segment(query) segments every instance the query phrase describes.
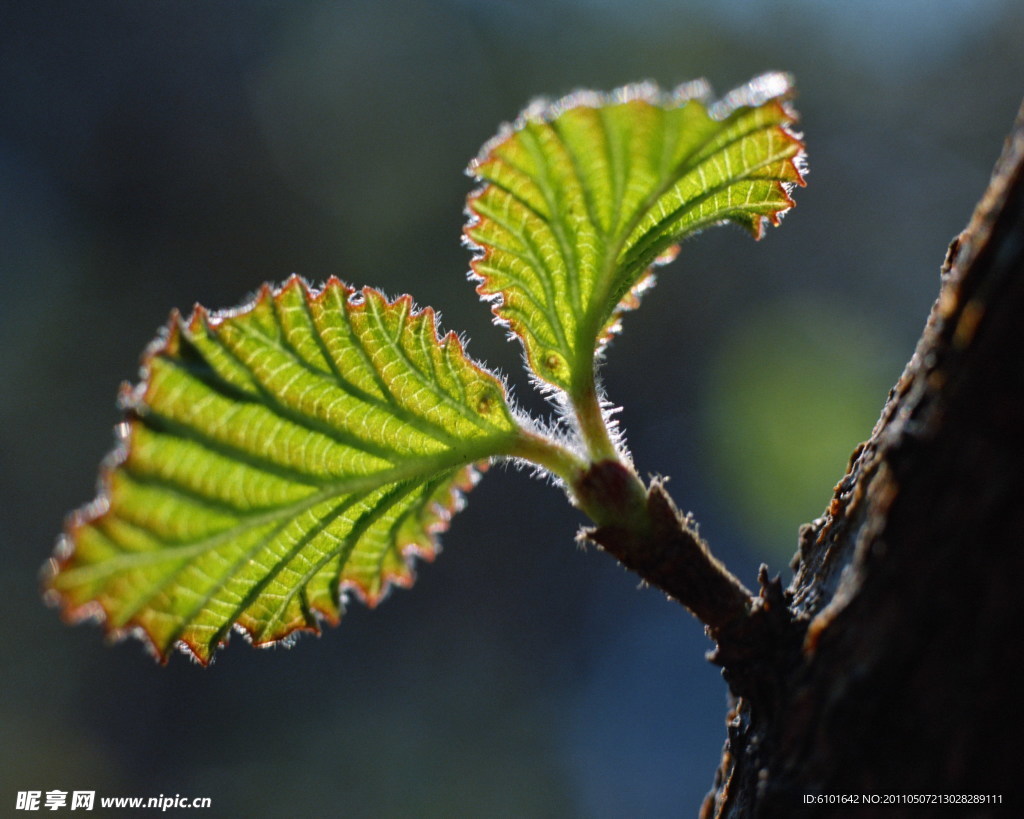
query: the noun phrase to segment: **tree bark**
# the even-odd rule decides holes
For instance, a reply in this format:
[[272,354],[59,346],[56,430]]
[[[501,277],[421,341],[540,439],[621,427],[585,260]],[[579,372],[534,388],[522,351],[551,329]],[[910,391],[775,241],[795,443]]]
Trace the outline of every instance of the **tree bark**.
[[[734,695],[727,721],[728,738],[713,789],[702,807],[702,817],[822,815],[1024,815],[1024,776],[1019,749],[1024,741],[1024,641],[1020,636],[1024,574],[1024,107],[968,228],[949,247],[939,294],[912,359],[891,393],[870,439],[856,450],[824,517],[802,528],[794,582],[784,592],[762,573],[761,601],[786,612],[786,635],[762,652],[717,652]],[[931,797],[979,795],[1002,804],[908,804],[903,798]],[[826,801],[846,795],[859,800],[860,809]],[[869,806],[869,796],[896,803]]]

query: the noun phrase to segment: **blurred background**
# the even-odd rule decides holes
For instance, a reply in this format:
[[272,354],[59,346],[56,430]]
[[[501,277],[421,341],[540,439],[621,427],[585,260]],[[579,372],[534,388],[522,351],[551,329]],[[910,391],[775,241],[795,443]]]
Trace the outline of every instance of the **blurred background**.
[[1024,5],[1007,0],[780,2],[632,0],[357,0],[353,2],[64,2],[9,0],[0,8],[0,607],[7,637],[0,661],[0,804],[12,810],[17,790],[95,790],[99,795],[210,796],[217,816],[692,816],[711,783],[725,734],[726,688],[702,654],[710,647],[697,621],[593,549],[583,553],[572,540],[581,519],[552,488],[512,470],[492,469],[444,538],[444,553],[374,613],[354,603],[341,626],[286,650],[254,650],[237,638],[206,671],[179,657],[158,668],[135,640],[107,647],[95,626],[66,627],[40,602],[36,578],[68,511],[92,499],[97,464],[112,444],[117,385],[136,376],[138,356],[172,307],[237,305],[259,284],[298,272],[316,282],[333,275],[439,308],[444,326],[470,335],[469,352],[507,374],[524,406],[546,413],[520,369],[520,349],[503,338],[465,279],[469,256],[459,243],[469,157],[531,98],[652,78],[666,87],[705,75],[720,94],[767,69],[793,72],[810,160],[809,186],[796,192],[798,207],[758,244],[733,227],[714,230],[687,242],[610,350],[604,376],[641,473],[666,475],[678,504],[694,513],[717,554],[752,587],[760,561],[787,577],[799,525],[821,514],[855,444],[866,438],[926,319],[947,243],[966,224],[1024,93]]

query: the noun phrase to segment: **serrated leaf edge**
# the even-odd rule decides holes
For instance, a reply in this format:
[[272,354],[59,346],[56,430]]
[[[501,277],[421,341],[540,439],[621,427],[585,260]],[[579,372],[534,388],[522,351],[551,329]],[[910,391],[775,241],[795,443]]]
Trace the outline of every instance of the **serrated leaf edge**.
[[[785,198],[785,205],[752,223],[750,232],[757,241],[763,238],[765,220],[778,227],[782,217],[797,204],[791,195],[795,186],[804,186],[807,172],[805,147],[801,135],[791,127],[799,118],[788,102],[795,92],[792,75],[784,72],[767,72],[734,89],[712,104],[713,91],[710,83],[703,78],[680,84],[668,92],[652,80],[625,85],[608,92],[585,89],[578,89],[555,100],[541,96],[530,102],[511,123],[502,123],[497,133],[487,141],[465,169],[465,174],[482,183],[467,196],[462,242],[473,255],[467,277],[474,285],[479,298],[490,307],[495,325],[506,328],[508,339],[522,342],[535,385],[545,394],[560,393],[562,389],[537,375],[538,369],[530,359],[525,337],[514,321],[501,313],[504,302],[503,290],[488,291],[488,277],[476,269],[487,262],[491,249],[476,242],[468,234],[488,218],[474,210],[474,203],[490,184],[477,176],[475,169],[488,160],[497,148],[532,122],[550,122],[571,109],[582,107],[596,108],[638,100],[666,108],[679,107],[693,100],[705,103],[709,117],[720,122],[742,107],[756,107],[774,100],[781,106],[786,119],[776,126],[782,135],[797,145],[797,153],[786,161],[794,170],[796,182],[774,181]],[[656,284],[654,269],[675,259],[678,245],[671,245],[638,278],[616,306],[595,339],[595,355],[601,355],[607,344],[621,329],[621,314],[639,308],[642,296]]]
[[[322,298],[330,287],[342,287],[345,299],[379,297],[390,307],[405,302],[409,321],[425,315],[432,326],[436,345],[451,341],[468,363],[483,374],[496,378],[508,396],[506,380],[466,354],[462,338],[452,330],[439,337],[437,313],[430,307],[418,308],[408,293],[391,300],[373,287],[357,289],[332,276],[318,289],[295,273],[277,288],[265,283],[253,297],[236,307],[211,311],[196,303],[187,319],[175,308],[142,353],[137,383],[123,382],[118,395],[118,407],[126,416],[115,427],[115,447],[101,460],[95,498],[69,513],[52,555],[45,563],[41,575],[44,602],[59,610],[63,620],[72,625],[92,620],[101,626],[108,641],[115,642],[136,636],[162,665],[176,648],[204,667],[214,662],[216,650],[227,645],[231,631],[238,632],[254,647],[289,646],[300,632],[321,634],[321,622],[336,627],[344,613],[349,592],[371,610],[387,597],[392,588],[409,588],[415,580],[415,558],[431,563],[441,550],[439,535],[448,529],[451,519],[465,505],[465,496],[489,465],[487,460],[467,464],[456,471],[445,500],[428,507],[432,517],[422,528],[429,547],[415,542],[397,545],[405,560],[405,571],[383,572],[381,590],[376,595],[353,580],[342,580],[338,590],[338,613],[309,605],[313,619],[291,627],[285,632],[262,640],[237,621],[205,657],[207,647],[179,638],[162,651],[153,636],[142,626],[129,620],[124,626],[112,626],[110,614],[98,599],[73,606],[66,595],[52,585],[54,578],[73,560],[76,531],[98,521],[111,511],[113,473],[129,459],[138,408],[144,406],[152,362],[160,354],[173,351],[183,329],[195,330],[202,321],[214,328],[222,321],[250,313],[264,300],[279,297],[288,287],[301,287],[310,299]],[[512,408],[517,421],[523,420]]]

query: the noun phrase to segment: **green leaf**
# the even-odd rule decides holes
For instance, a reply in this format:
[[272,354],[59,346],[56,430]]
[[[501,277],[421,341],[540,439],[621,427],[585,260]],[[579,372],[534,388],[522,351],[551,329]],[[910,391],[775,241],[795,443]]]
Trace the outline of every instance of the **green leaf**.
[[142,384],[121,394],[128,418],[120,427],[121,443],[103,469],[99,498],[70,518],[46,585],[69,619],[99,616],[112,633],[140,632],[162,660],[177,643],[205,664],[235,625],[259,645],[279,640],[298,630],[319,631],[320,621],[338,622],[348,589],[372,606],[393,586],[413,583],[412,556],[433,558],[436,537],[489,457],[520,452],[525,436],[508,405],[502,381],[469,360],[455,334],[439,338],[432,310],[415,311],[408,295],[391,303],[371,288],[356,292],[334,278],[316,292],[295,276],[276,292],[265,286],[251,306],[214,315],[197,307],[187,324],[174,313],[168,327],[144,355]]
[[595,351],[617,329],[619,312],[634,306],[654,264],[671,258],[679,239],[722,221],[738,223],[760,239],[766,219],[774,223],[794,204],[788,193],[793,185],[802,185],[803,145],[789,128],[796,118],[787,102],[792,93],[788,77],[774,73],[759,78],[709,107],[707,85],[694,82],[666,95],[650,84],[626,87],[608,95],[580,91],[553,104],[538,101],[486,145],[468,170],[485,184],[468,199],[467,241],[479,251],[472,264],[482,296],[495,298],[494,314],[523,342],[531,369],[539,378],[576,396],[592,378]]

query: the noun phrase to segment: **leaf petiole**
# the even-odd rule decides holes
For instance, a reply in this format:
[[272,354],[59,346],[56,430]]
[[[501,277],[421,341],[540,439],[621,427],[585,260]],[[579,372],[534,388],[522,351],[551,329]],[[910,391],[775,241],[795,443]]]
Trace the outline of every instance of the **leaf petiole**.
[[591,463],[608,460],[621,462],[622,458],[613,441],[601,404],[592,368],[588,379],[571,393],[570,399],[580,434],[585,445]]
[[587,461],[567,447],[545,436],[520,428],[509,450],[503,454],[529,462],[546,470],[570,486],[574,485],[586,471],[589,465]]

